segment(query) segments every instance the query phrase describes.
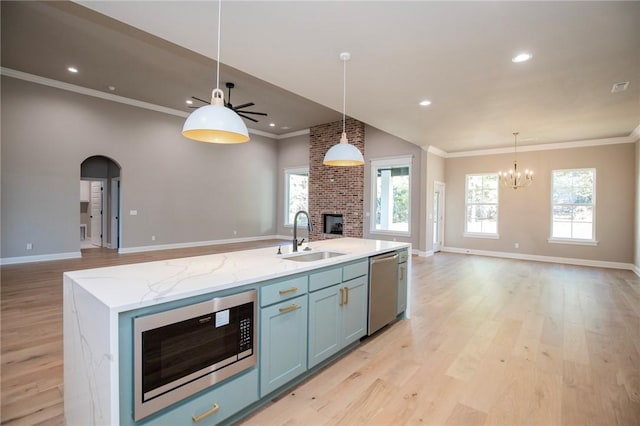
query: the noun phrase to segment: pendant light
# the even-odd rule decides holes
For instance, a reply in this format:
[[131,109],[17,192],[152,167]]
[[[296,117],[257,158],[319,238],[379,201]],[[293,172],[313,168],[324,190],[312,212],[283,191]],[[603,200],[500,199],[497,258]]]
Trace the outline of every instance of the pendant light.
[[350,58],[350,53],[345,52],[340,54],[340,58],[343,62],[343,129],[340,142],[329,149],[324,157],[323,164],[330,166],[358,166],[364,164],[364,159],[362,154],[356,146],[349,144],[346,134],[346,63]]
[[242,119],[232,109],[225,107],[223,91],[219,89],[220,63],[221,7],[222,0],[220,0],[218,10],[218,33],[217,48],[216,71],[216,88],[212,91],[211,104],[200,107],[190,114],[184,124],[182,134],[186,137],[197,141],[224,144],[230,144],[243,143],[249,141],[249,137],[247,128]]

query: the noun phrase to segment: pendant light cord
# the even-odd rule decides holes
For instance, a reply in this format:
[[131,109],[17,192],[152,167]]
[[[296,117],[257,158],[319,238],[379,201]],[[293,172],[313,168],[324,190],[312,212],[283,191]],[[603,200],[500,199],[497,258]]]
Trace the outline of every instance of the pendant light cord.
[[221,42],[220,44],[221,30],[221,8],[222,0],[219,0],[218,17],[218,27],[217,32],[218,30],[217,41],[217,54],[216,63],[217,61],[216,70],[216,89],[219,89],[220,66],[220,48]]
[[347,132],[346,131],[346,63],[347,59],[343,59],[343,133]]

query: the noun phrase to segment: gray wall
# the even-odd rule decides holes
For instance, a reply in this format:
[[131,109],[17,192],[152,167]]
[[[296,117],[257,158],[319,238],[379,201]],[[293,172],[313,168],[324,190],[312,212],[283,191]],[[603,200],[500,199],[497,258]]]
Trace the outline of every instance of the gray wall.
[[[634,250],[635,168],[635,143],[518,153],[518,164],[523,168],[534,169],[535,180],[530,187],[516,190],[501,187],[499,193],[498,231],[500,239],[467,238],[463,237],[465,216],[465,175],[469,173],[485,173],[508,169],[513,161],[513,154],[478,156],[446,159],[445,246],[450,247],[578,259],[632,263]],[[566,168],[596,168],[596,238],[600,243],[596,246],[549,243],[550,229],[550,178],[552,170]],[[513,247],[516,241],[520,246],[518,250]]]
[[284,170],[290,168],[309,167],[309,134],[307,134],[280,140],[278,142],[278,174],[276,214],[277,219],[277,235],[289,238],[292,238],[293,232],[293,227],[284,225],[285,218],[284,215],[285,189]]
[[[1,176],[2,216],[2,258],[33,255],[75,252],[79,250],[79,222],[78,196],[81,162],[92,155],[105,155],[121,165],[122,248],[272,235],[276,232],[275,222],[278,160],[276,141],[252,134],[249,144],[225,146],[195,142],[181,137],[182,118],[77,94],[2,76],[1,108],[2,130]],[[25,250],[27,241],[33,243],[33,251]],[[128,215],[133,208],[139,212],[137,216]]]
[[635,205],[634,216],[635,220],[634,237],[634,264],[637,271],[640,271],[640,140],[635,143],[635,180],[634,178],[635,185]]
[[[412,243],[414,249],[424,250],[420,246],[420,236],[424,231],[424,218],[420,215],[425,213],[421,206],[425,199],[422,193],[424,186],[421,179],[422,173],[422,149],[418,146],[368,125],[365,129],[365,161],[364,221],[364,238],[370,238],[382,240],[392,240]],[[371,191],[371,160],[412,155],[411,180],[411,212],[410,237],[370,233]]]

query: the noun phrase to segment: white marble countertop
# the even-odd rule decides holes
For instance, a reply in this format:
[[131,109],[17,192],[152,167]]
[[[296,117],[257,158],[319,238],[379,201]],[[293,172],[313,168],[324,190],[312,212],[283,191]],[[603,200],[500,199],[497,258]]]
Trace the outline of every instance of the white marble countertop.
[[350,238],[339,238],[308,243],[312,251],[299,253],[310,253],[315,251],[328,250],[344,253],[344,255],[322,260],[306,262],[298,262],[284,259],[291,253],[291,246],[282,246],[282,255],[277,255],[277,247],[249,250],[119,266],[76,271],[64,273],[65,279],[69,279],[99,300],[112,311],[120,312],[212,292],[295,274],[346,262],[401,248],[410,247],[408,243]]

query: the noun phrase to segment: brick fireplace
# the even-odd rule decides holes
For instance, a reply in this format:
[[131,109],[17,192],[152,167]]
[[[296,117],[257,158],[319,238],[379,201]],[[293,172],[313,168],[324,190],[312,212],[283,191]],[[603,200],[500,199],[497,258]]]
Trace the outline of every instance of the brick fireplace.
[[[322,162],[326,153],[330,147],[339,142],[342,131],[342,121],[316,126],[310,128],[309,189],[308,207],[314,227],[310,235],[310,241],[314,241],[332,238],[349,237],[362,238],[363,234],[364,166],[346,167],[324,166]],[[364,144],[365,128],[364,123],[348,118],[346,122],[346,130],[349,143],[354,144],[364,155]],[[323,215],[342,215],[342,235],[337,234],[325,233]]]

